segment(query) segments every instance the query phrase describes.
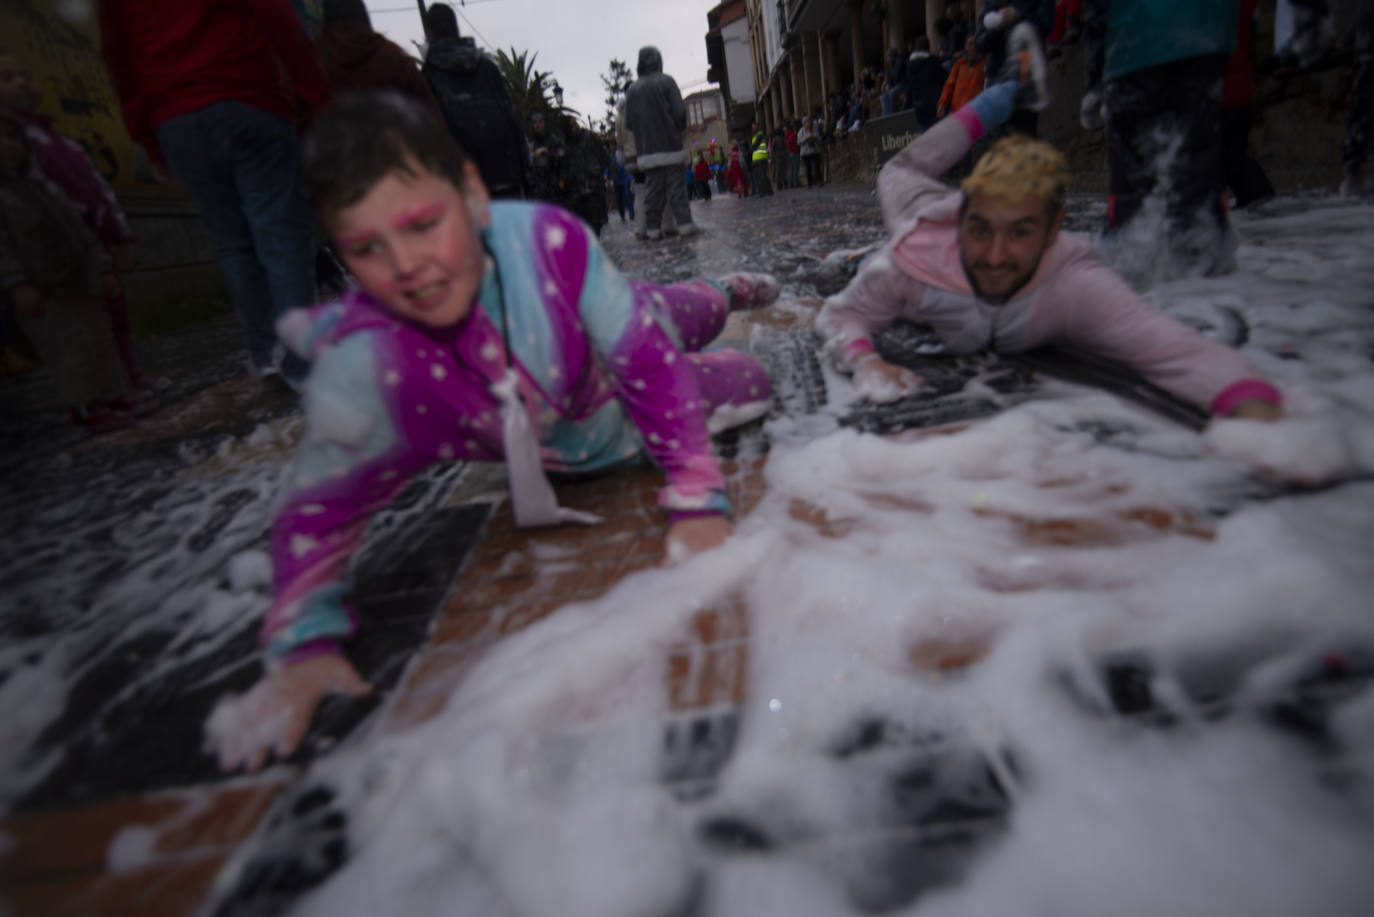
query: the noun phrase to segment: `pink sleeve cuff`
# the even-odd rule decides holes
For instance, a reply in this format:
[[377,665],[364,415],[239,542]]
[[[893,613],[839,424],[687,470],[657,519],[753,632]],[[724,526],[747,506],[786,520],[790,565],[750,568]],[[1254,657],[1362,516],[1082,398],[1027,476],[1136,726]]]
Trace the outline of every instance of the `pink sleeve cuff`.
[[845,361],[852,366],[861,358],[875,350],[873,343],[868,338],[860,338],[848,342],[843,345],[842,352]]
[[1211,409],[1212,416],[1229,416],[1240,402],[1250,400],[1261,400],[1279,406],[1282,402],[1282,395],[1274,386],[1262,380],[1256,379],[1243,379],[1226,387],[1212,400]]
[[985,130],[975,111],[971,105],[965,105],[951,115],[964,126],[971,142],[976,142],[984,136]]

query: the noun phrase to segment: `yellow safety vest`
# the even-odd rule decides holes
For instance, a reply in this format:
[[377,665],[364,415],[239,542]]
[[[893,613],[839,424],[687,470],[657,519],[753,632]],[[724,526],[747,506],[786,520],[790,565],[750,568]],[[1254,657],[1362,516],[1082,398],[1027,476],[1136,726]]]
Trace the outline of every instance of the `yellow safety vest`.
[[752,154],[752,162],[768,161],[768,148],[766,135],[761,132],[754,136],[753,141],[754,148]]

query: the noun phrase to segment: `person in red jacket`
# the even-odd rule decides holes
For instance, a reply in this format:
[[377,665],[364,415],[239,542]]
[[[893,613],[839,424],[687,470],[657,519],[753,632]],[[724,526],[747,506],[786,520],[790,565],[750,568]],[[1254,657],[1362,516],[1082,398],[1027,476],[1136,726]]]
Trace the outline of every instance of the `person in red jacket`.
[[796,188],[800,186],[800,171],[801,155],[797,129],[799,125],[794,122],[785,122],[784,143],[787,154],[788,182],[787,187]]
[[733,143],[726,173],[727,183],[731,191],[741,198],[746,197],[748,192],[748,182],[741,161],[741,155],[738,143]]
[[710,183],[711,171],[703,153],[698,152],[696,161],[693,168],[694,186],[694,192],[699,200],[709,201],[711,197]]
[[312,220],[299,188],[296,95],[311,112],[329,103],[330,90],[313,45],[288,0],[102,0],[100,7],[101,50],[120,100],[125,126],[147,154],[156,176],[166,181],[169,171],[195,200],[215,244],[218,263],[243,324],[251,364],[258,377],[277,385],[283,374],[293,383],[304,379],[307,364],[290,354],[278,370],[274,360],[276,318],[290,309],[311,304],[315,300]]
[[964,55],[956,61],[947,79],[939,101],[937,115],[941,118],[960,109],[984,89],[986,58],[978,50],[972,35],[965,41]]

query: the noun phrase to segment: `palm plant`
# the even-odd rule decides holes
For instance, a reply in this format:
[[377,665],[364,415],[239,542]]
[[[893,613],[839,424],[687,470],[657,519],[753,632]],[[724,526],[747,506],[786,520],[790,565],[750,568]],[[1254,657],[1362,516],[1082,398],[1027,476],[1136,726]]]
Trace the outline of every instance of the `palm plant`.
[[518,52],[512,46],[509,52],[499,48],[496,53],[497,65],[506,81],[515,108],[523,123],[527,123],[530,116],[537,111],[548,116],[557,109],[546,96],[546,87],[550,73],[535,69],[536,51],[533,55],[526,51]]
[[[561,104],[561,90],[551,72],[538,70],[534,66],[537,53],[531,54],[527,51],[518,52],[512,45],[509,51],[498,49],[496,53],[497,66],[506,82],[516,111],[523,123],[527,123],[530,116],[536,112],[542,112],[551,124],[558,124],[563,119],[559,116],[578,115],[576,110]],[[550,89],[560,97],[555,101],[549,98]]]

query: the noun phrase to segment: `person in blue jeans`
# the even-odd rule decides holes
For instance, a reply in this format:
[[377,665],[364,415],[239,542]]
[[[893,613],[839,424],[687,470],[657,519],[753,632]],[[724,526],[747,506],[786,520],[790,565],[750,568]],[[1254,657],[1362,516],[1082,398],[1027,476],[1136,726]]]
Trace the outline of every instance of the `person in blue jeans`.
[[274,361],[276,319],[288,310],[315,302],[313,224],[300,187],[296,130],[297,96],[314,112],[330,102],[330,91],[313,45],[289,0],[246,0],[230,4],[209,0],[182,0],[176,4],[105,0],[100,5],[101,48],[131,137],[144,147],[157,179],[175,179],[193,198],[214,241],[217,261],[243,325],[252,370],[270,386],[303,381],[308,364],[289,354],[278,369]]

